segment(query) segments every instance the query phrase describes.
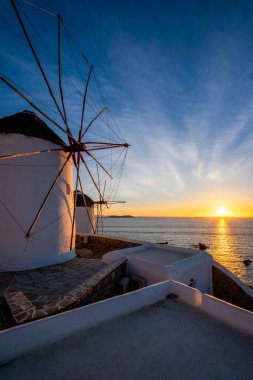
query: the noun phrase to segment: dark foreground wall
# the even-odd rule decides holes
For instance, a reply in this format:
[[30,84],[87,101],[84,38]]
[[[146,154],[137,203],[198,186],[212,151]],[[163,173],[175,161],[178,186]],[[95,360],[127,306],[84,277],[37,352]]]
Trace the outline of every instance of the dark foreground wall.
[[123,261],[116,268],[110,271],[107,269],[98,274],[97,278],[94,278],[94,284],[90,283],[90,287],[87,291],[82,297],[75,305],[77,307],[83,306],[92,303],[100,301],[117,295],[118,283],[122,277],[126,276],[126,266],[127,260]]
[[249,295],[237,284],[232,279],[219,269],[214,266],[212,270],[213,282],[213,295],[218,298],[235,305],[248,310],[253,311],[253,298]]

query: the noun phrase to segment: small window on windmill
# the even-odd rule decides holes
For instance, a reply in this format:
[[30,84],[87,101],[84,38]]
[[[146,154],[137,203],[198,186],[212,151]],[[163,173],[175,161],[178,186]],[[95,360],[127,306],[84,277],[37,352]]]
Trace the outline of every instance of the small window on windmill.
[[70,186],[67,182],[66,187],[66,193],[69,195],[71,192]]

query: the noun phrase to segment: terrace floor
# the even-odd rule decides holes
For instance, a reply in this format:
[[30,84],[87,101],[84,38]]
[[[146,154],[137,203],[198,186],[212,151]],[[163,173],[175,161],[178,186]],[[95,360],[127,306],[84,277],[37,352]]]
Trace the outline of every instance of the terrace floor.
[[[70,308],[82,299],[90,297],[90,290],[112,271],[116,270],[118,264],[113,264],[109,265],[102,262],[102,258],[103,254],[111,250],[133,247],[139,244],[105,237],[91,236],[88,243],[79,245],[81,246],[76,250],[78,257],[64,263],[37,269],[14,272],[0,272],[0,330],[6,328],[14,326],[16,324],[47,316]],[[121,273],[119,268],[118,275]]]
[[136,253],[129,253],[128,256],[137,258],[140,260],[148,261],[149,262],[162,265],[170,265],[174,263],[194,255],[195,254],[191,252],[193,251],[188,250],[189,252],[185,249],[178,250],[174,249],[168,249],[171,247],[164,249],[156,247],[152,248],[148,248],[142,251],[140,251]]
[[28,320],[45,316],[52,314],[70,305],[76,295],[77,289],[83,288],[88,283],[90,279],[105,269],[107,265],[98,259],[90,259],[77,257],[67,262],[39,269],[14,272],[4,272],[0,273],[0,298],[5,298],[17,323],[24,322]]
[[188,380],[205,379],[224,379],[235,380],[252,378],[253,368],[253,340],[183,304],[170,299],[160,303],[87,331],[80,332],[76,335],[8,364],[0,369],[0,377],[9,380],[16,379],[23,380],[71,379],[132,380],[143,379],[147,380],[162,379]]
[[36,307],[40,307],[50,300],[55,300],[62,296],[83,283],[88,278],[94,275],[97,271],[106,266],[101,260],[76,257],[73,259],[64,263],[37,269],[14,272],[4,272],[0,273],[0,297],[7,291],[8,293],[22,291]]

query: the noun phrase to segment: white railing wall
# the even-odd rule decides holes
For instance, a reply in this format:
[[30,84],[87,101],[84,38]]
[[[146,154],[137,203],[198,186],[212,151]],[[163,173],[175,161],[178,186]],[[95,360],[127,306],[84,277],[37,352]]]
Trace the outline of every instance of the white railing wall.
[[148,306],[163,300],[170,295],[192,307],[196,308],[201,312],[222,322],[248,335],[253,337],[253,313],[217,299],[209,295],[201,293],[200,291],[176,281],[170,280],[149,286],[127,294],[119,296],[73,310],[16,327],[1,331],[0,334],[0,364],[5,363],[22,355],[33,352],[36,350],[61,340],[76,333],[90,329],[112,320],[116,318],[121,317],[139,310],[143,307]]
[[131,313],[141,309],[142,307],[151,305],[155,303],[163,300],[170,291],[171,283],[168,281],[162,283],[144,288],[140,290],[85,306],[53,316],[49,317],[5,330],[0,331],[0,364],[12,360],[21,355],[31,352],[42,347],[56,342],[81,330],[84,331],[114,319]]

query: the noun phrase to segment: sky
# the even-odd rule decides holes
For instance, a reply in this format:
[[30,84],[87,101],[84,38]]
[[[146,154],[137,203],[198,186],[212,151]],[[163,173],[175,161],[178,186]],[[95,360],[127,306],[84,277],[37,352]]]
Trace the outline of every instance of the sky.
[[[220,213],[226,216],[253,217],[253,211],[253,55],[253,3],[249,1],[180,1],[130,1],[32,0],[33,3],[55,14],[59,12],[62,16],[75,50],[81,75],[87,78],[88,68],[81,64],[80,50],[94,65],[104,96],[117,124],[130,146],[116,199],[125,200],[126,204],[120,204],[111,208],[110,213],[120,215],[130,214],[136,216],[215,216]],[[9,1],[2,0],[0,7],[0,73],[9,78],[21,88],[27,90],[45,104],[52,104]],[[56,18],[18,0],[26,16],[25,20],[41,59],[54,86],[57,85],[57,66],[30,25],[28,19],[32,22],[52,51],[57,51],[56,34]],[[80,101],[73,83],[80,89],[83,85],[74,59],[65,40],[63,44],[64,90],[70,116],[77,123],[80,116]],[[30,108],[9,89],[4,84],[0,84],[0,117]],[[99,97],[91,85],[91,102],[99,102]],[[87,118],[95,115],[88,109]],[[223,211],[217,212],[218,207],[224,207]]]

